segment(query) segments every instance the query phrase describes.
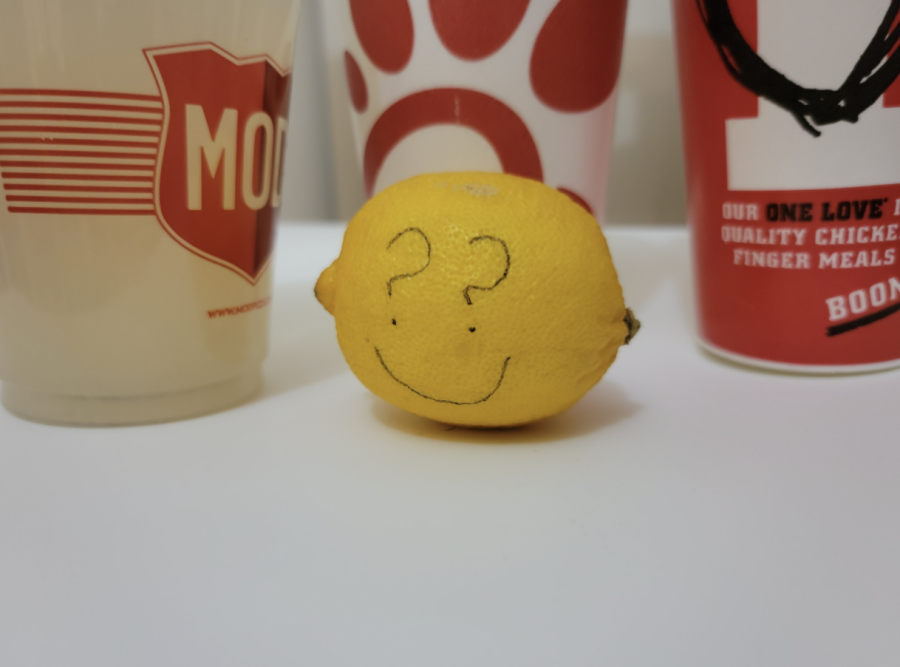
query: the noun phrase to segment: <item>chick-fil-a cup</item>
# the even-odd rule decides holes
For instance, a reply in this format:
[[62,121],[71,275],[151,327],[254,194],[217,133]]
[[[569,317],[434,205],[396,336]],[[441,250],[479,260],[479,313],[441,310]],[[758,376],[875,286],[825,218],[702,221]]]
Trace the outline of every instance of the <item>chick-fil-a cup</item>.
[[505,172],[538,180],[564,192],[599,218],[603,216],[627,0],[341,0],[336,4],[344,30],[345,66],[350,95],[352,120],[367,197],[391,184],[420,173],[467,170]]

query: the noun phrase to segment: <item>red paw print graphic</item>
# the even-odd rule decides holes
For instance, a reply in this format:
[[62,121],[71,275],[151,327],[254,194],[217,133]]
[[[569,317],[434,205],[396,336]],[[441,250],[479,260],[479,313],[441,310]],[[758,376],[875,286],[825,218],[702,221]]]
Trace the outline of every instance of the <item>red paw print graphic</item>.
[[591,212],[603,211],[616,93],[627,0],[345,0],[343,17],[347,47],[344,56],[358,150],[368,196],[415,173],[469,169],[506,172],[540,180],[564,192]]

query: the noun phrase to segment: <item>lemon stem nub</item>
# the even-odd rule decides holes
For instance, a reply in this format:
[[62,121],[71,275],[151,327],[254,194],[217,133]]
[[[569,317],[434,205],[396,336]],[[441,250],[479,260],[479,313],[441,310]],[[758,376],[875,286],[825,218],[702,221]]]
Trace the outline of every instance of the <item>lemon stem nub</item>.
[[638,332],[641,326],[640,322],[637,319],[634,314],[630,309],[626,308],[626,314],[624,320],[628,330],[628,332],[624,341],[624,344],[629,344],[630,342]]

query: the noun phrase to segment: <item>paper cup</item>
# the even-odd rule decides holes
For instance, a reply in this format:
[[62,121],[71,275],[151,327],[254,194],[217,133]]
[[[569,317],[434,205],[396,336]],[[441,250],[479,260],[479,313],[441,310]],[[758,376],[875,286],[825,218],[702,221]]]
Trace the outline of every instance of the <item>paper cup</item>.
[[511,173],[541,181],[570,195],[599,218],[603,215],[626,7],[626,0],[509,0],[489,2],[470,0],[340,0],[339,8],[344,29],[346,70],[356,142],[367,195],[371,196],[391,184],[419,173],[464,170],[479,170]]
[[267,350],[273,233],[279,206],[293,41],[300,0],[237,1],[211,0],[72,0],[54,5],[21,3],[0,10],[0,171],[5,198],[0,207],[0,372],[3,405],[19,415],[40,421],[80,424],[112,424],[163,421],[217,410],[247,399],[260,385],[260,367]]
[[896,5],[823,0],[673,0],[682,98],[689,220],[692,230],[700,342],[711,351],[736,361],[776,369],[823,373],[875,370],[900,365],[900,120],[900,51],[896,51]]

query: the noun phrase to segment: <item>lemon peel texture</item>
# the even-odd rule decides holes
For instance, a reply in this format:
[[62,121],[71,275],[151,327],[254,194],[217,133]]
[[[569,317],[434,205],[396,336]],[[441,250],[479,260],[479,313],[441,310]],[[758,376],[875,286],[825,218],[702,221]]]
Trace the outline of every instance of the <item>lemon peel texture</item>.
[[517,426],[567,410],[598,382],[614,360],[620,346],[631,340],[640,325],[626,306],[605,239],[595,219],[565,195],[538,182],[504,174],[471,172],[420,175],[389,187],[366,204],[348,224],[339,258],[321,274],[315,289],[318,300],[335,318],[338,341],[351,370],[372,393],[403,409],[448,424],[477,427]]

